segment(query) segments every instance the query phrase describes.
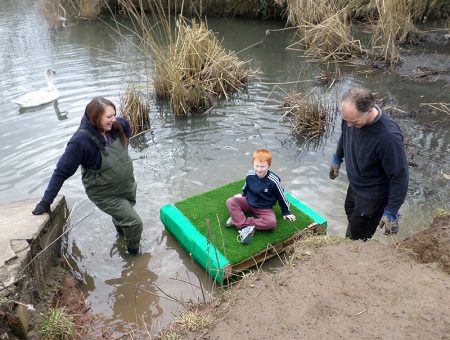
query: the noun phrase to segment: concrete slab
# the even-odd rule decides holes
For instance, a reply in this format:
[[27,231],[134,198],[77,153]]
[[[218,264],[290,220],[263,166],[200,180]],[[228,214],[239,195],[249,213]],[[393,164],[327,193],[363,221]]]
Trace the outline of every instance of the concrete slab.
[[[64,196],[58,196],[51,208],[52,213],[38,216],[34,216],[31,212],[39,200],[29,200],[0,205],[0,299],[5,299],[8,303],[0,304],[0,329],[8,329],[20,339],[26,339],[32,320],[32,311],[22,308],[24,304],[36,305],[40,300],[45,298],[47,286],[46,281],[51,270],[58,261],[61,250],[61,237],[68,215],[68,211]],[[14,302],[19,300],[21,304]]]
[[[30,249],[31,241],[36,239],[39,235],[44,227],[50,222],[50,216],[47,214],[35,216],[31,212],[40,200],[37,199],[33,200],[27,200],[0,205],[0,284],[3,288],[9,286],[17,280],[16,274],[21,266],[23,261],[27,256]],[[64,200],[64,196],[61,195],[56,198],[54,203],[51,208],[52,212]]]
[[10,260],[16,257],[16,249],[13,249],[14,243],[13,241],[22,240],[33,240],[44,224],[48,222],[49,218],[48,214],[38,216],[32,215],[31,212],[39,201],[40,200],[27,200],[13,203],[0,206],[0,249],[2,250],[0,254],[0,267],[2,266]]

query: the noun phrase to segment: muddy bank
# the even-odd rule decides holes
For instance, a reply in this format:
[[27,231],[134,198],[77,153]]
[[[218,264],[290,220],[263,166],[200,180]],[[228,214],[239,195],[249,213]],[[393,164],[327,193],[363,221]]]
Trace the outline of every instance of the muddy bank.
[[[305,241],[297,243],[292,259],[280,273],[270,274],[261,271],[250,274],[220,296],[210,305],[193,308],[190,319],[201,325],[194,331],[195,327],[182,322],[183,318],[179,318],[165,334],[172,336],[177,335],[184,339],[228,339],[232,338],[247,339],[316,339],[320,338],[371,339],[375,338],[390,339],[446,339],[450,333],[450,316],[447,309],[450,304],[450,276],[441,270],[442,265],[417,263],[406,247],[412,247],[415,255],[434,262],[437,258],[443,259],[448,269],[448,231],[450,216],[436,218],[428,230],[403,242],[402,247],[388,246],[375,241],[361,242],[343,240],[332,242]],[[429,244],[437,242],[431,249],[433,254],[428,254]]]
[[435,217],[430,227],[406,239],[400,243],[400,249],[411,250],[410,254],[420,262],[423,263],[437,263],[443,271],[450,274],[450,217],[445,215]]

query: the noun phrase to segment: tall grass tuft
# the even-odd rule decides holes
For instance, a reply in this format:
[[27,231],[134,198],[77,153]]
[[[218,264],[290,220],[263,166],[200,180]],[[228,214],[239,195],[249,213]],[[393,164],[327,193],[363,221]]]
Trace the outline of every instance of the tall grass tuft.
[[42,10],[44,17],[51,26],[56,27],[60,26],[61,22],[61,18],[76,17],[86,19],[97,19],[103,9],[108,7],[111,0],[39,0],[41,4]]
[[62,0],[41,0],[41,12],[43,16],[46,21],[51,27],[56,28],[63,27],[65,24],[67,14],[65,9],[62,5]]
[[226,97],[240,88],[248,81],[251,71],[245,69],[244,64],[235,54],[226,52],[214,33],[209,30],[203,22],[197,23],[193,20],[190,26],[180,18],[178,28],[178,34],[171,58],[171,73],[160,75],[165,78],[169,77],[170,81],[171,102],[174,113],[178,114],[210,107],[216,97],[221,96]]
[[122,5],[134,20],[135,28],[135,33],[141,41],[144,54],[153,58],[155,65],[155,71],[152,75],[156,96],[161,99],[169,99],[174,114],[181,115],[211,107],[216,97],[226,97],[245,85],[255,72],[244,67],[244,62],[239,59],[235,53],[226,51],[214,33],[208,29],[206,23],[193,20],[189,22],[181,16],[177,19],[175,27],[170,23],[162,5],[159,1],[153,2],[152,17],[158,22],[152,22],[141,9],[135,7],[131,0],[123,0]]
[[307,23],[311,25],[317,24],[331,16],[345,6],[342,7],[342,3],[347,1],[329,0],[318,0],[314,1],[308,0],[274,0],[277,4],[286,8],[286,12],[287,22],[295,26],[299,26]]
[[336,62],[341,61],[345,61],[356,57],[360,57],[363,53],[363,48],[359,40],[353,39],[350,28],[345,21],[345,12],[341,11],[327,18],[321,22],[316,24],[310,24],[302,25],[303,35],[301,42],[306,46],[306,55],[325,62],[332,61]]
[[[375,3],[378,13],[378,19],[374,27],[370,45],[378,52],[373,56],[381,60],[389,66],[394,67],[400,61],[400,57],[398,49],[398,44],[416,44],[421,40],[422,36],[416,28],[413,23],[411,12],[414,8],[414,3],[409,0],[371,0]],[[416,10],[416,15],[423,12]]]
[[57,340],[76,339],[77,333],[75,323],[72,316],[68,312],[67,308],[54,308],[50,309],[46,319],[42,321],[39,331],[39,335],[44,339],[49,340]]
[[328,133],[335,124],[336,116],[336,105],[325,100],[324,98],[317,94],[309,93],[305,95],[294,91],[284,98],[283,103],[283,107],[285,111],[283,118],[290,122],[292,129],[292,134],[296,136],[305,138],[306,140],[315,139]]
[[149,114],[151,106],[150,103],[150,99],[146,97],[138,90],[132,81],[128,86],[124,93],[121,94],[120,99],[120,107],[119,111],[121,116],[127,119],[130,124],[131,130],[131,136],[134,136],[141,132],[150,129],[150,118]]
[[78,17],[83,18],[90,19],[94,19],[98,17],[102,8],[106,6],[108,2],[108,0],[70,0],[68,1],[75,2],[78,12],[77,10]]

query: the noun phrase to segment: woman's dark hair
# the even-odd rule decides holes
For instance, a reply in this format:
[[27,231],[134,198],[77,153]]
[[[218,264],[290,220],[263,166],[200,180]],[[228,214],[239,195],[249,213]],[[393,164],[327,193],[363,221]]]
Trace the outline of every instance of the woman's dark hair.
[[365,88],[352,88],[344,95],[343,100],[349,100],[354,103],[356,108],[359,112],[364,113],[368,111],[375,106],[375,97],[371,91]]
[[[89,120],[90,124],[96,128],[100,131],[102,131],[100,124],[101,118],[105,111],[106,106],[110,106],[113,107],[116,113],[116,108],[114,104],[109,100],[105,98],[101,97],[94,97],[87,105],[85,109],[85,113]],[[127,144],[127,138],[121,126],[117,121],[112,124],[112,130],[118,133],[122,144]]]

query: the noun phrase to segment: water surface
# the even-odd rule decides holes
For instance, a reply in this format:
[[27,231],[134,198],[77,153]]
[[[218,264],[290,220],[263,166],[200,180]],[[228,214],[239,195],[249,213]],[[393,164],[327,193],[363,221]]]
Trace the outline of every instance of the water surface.
[[[81,279],[92,312],[113,323],[118,331],[132,328],[144,321],[155,329],[166,324],[179,309],[179,304],[170,300],[165,294],[181,299],[202,300],[200,290],[185,282],[198,282],[197,275],[209,291],[211,287],[205,273],[164,229],[159,219],[159,207],[244,177],[251,164],[251,154],[256,148],[269,147],[274,156],[272,168],[281,178],[288,191],[327,218],[329,222],[329,234],[344,235],[346,224],[343,206],[347,184],[344,168],[336,181],[329,181],[328,170],[339,132],[339,124],[331,135],[316,145],[308,145],[291,136],[288,124],[280,119],[279,102],[292,87],[305,92],[320,87],[309,80],[317,76],[324,66],[308,62],[297,52],[284,49],[293,41],[290,32],[273,32],[268,36],[265,30],[283,28],[283,23],[267,21],[220,19],[208,19],[209,27],[215,31],[228,49],[239,51],[255,43],[259,44],[238,54],[253,68],[259,70],[258,76],[239,94],[219,102],[208,114],[174,118],[164,105],[153,104],[151,112],[152,130],[132,140],[130,152],[135,164],[135,174],[138,185],[137,209],[144,222],[142,257],[128,257],[123,251],[123,242],[117,238],[109,217],[97,210],[87,199],[82,186],[79,172],[66,182],[61,190],[74,210],[72,222],[77,224],[68,236],[66,254],[77,277]],[[0,11],[0,79],[1,89],[0,204],[31,198],[39,201],[57,161],[70,137],[78,127],[85,106],[93,96],[105,96],[117,104],[130,79],[144,78],[142,72],[133,66],[145,62],[131,42],[121,40],[117,33],[98,20],[71,22],[61,31],[47,27],[40,16],[37,3],[25,0],[2,0]],[[407,199],[401,210],[402,220],[398,240],[428,226],[436,208],[450,208],[448,196],[449,182],[442,174],[450,174],[449,145],[449,118],[444,115],[420,115],[412,119],[397,119],[408,142],[417,147],[420,167],[411,168],[411,180]],[[344,89],[356,85],[364,85],[393,98],[400,104],[415,108],[422,102],[449,102],[447,83],[417,83],[386,72],[368,75],[349,68],[339,85]],[[62,94],[58,102],[21,111],[10,101],[28,90],[45,87],[44,70],[51,66],[57,73],[55,83]],[[331,98],[336,94],[333,89],[328,92]]]

